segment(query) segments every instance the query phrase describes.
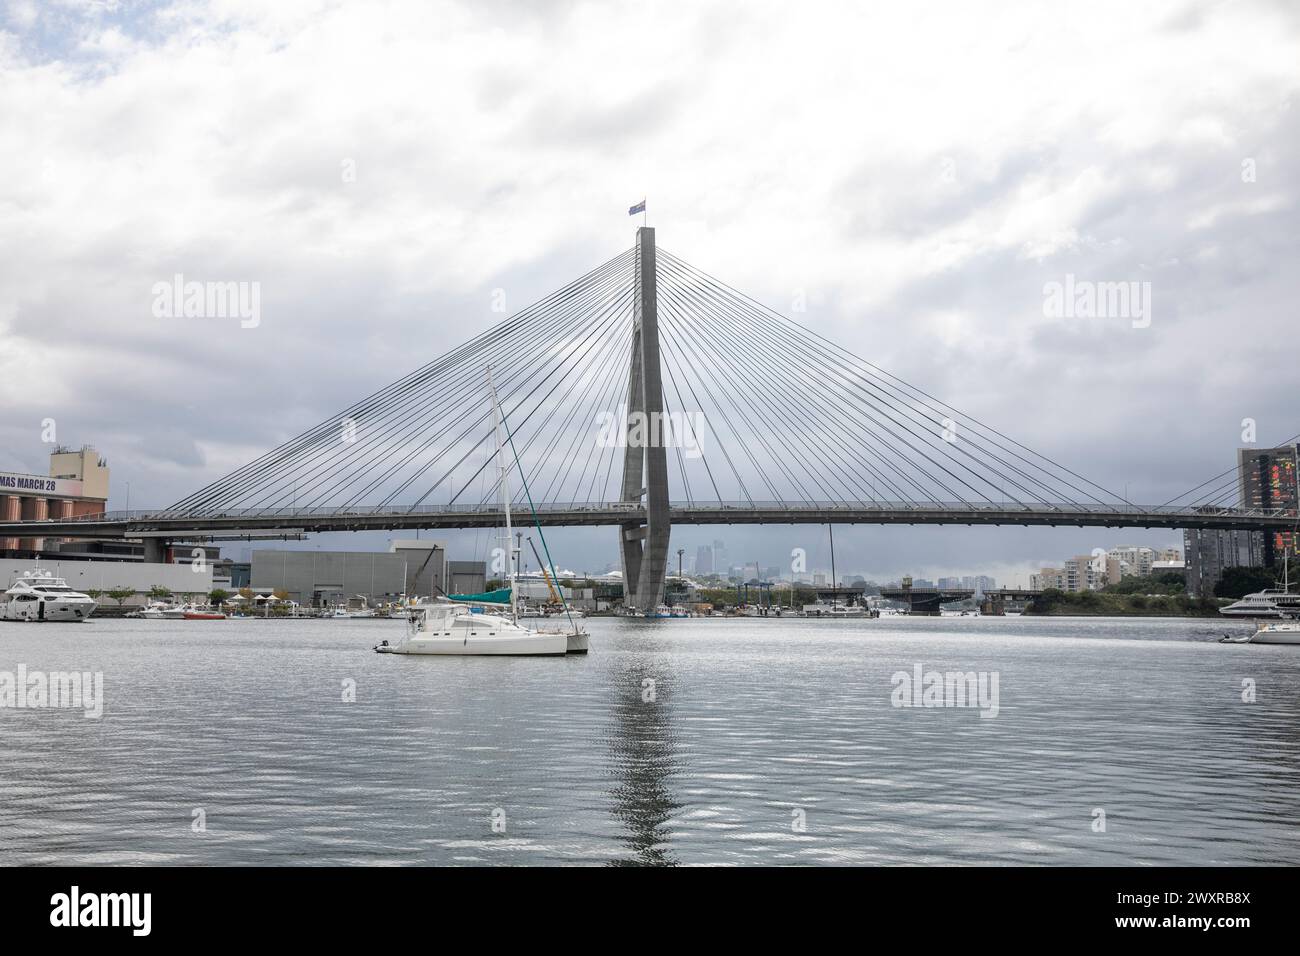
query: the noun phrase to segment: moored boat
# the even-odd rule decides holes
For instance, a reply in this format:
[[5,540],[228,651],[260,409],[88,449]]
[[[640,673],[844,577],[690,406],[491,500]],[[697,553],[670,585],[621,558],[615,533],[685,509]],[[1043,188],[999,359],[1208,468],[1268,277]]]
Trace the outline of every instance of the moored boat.
[[68,586],[66,580],[35,568],[20,575],[4,593],[0,609],[0,620],[21,621],[83,621],[90,617],[98,605],[91,597]]
[[588,647],[587,634],[575,623],[569,633],[558,629],[533,629],[519,623],[520,611],[516,581],[519,548],[513,540],[511,499],[504,455],[504,422],[489,368],[486,380],[496,421],[497,457],[500,496],[505,520],[504,533],[510,589],[478,595],[460,595],[421,602],[408,609],[407,633],[403,639],[391,644],[386,639],[373,648],[377,653],[414,655],[499,656],[562,656],[569,653],[586,654]]
[[184,607],[181,615],[184,620],[225,620],[228,616],[223,612],[207,607],[203,607],[193,604],[189,604]]

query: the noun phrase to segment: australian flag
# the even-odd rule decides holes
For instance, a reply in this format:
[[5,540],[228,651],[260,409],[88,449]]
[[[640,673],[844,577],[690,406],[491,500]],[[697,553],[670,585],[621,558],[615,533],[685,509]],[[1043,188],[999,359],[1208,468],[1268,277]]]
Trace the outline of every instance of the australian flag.
[[646,212],[646,200],[643,199],[641,202],[630,207],[628,213],[630,216]]

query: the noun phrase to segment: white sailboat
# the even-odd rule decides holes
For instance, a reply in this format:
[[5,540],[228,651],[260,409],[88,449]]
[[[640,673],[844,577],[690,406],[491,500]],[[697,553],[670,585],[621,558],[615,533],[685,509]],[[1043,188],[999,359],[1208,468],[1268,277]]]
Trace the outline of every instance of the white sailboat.
[[448,598],[422,602],[408,609],[408,626],[405,638],[394,644],[384,641],[374,648],[379,653],[418,655],[495,656],[560,656],[570,653],[587,653],[587,635],[575,626],[573,634],[556,629],[541,630],[525,627],[519,623],[516,569],[518,556],[513,537],[511,499],[504,450],[502,413],[488,367],[487,380],[495,417],[499,485],[505,520],[505,537],[510,589],[507,613],[494,613],[473,602],[454,601]]

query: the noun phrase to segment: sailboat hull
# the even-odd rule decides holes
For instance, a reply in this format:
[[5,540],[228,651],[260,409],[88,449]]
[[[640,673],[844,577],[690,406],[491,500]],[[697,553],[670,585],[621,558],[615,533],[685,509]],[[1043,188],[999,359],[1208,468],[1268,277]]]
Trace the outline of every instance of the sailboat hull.
[[440,656],[564,656],[568,651],[565,635],[528,634],[484,635],[463,637],[453,636],[429,636],[421,635],[410,638],[397,645],[381,645],[375,649],[381,653]]
[[1263,627],[1253,636],[1249,639],[1249,643],[1284,645],[1300,645],[1300,629],[1293,625],[1283,625],[1271,624]]

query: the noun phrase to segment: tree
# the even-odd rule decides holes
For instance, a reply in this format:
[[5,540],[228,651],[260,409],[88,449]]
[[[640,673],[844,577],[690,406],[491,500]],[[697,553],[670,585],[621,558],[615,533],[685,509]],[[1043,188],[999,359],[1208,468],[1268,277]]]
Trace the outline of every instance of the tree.
[[1231,567],[1225,569],[1219,581],[1215,586],[1214,593],[1217,597],[1239,599],[1247,594],[1274,587],[1276,580],[1272,571],[1258,567]]
[[1145,576],[1130,575],[1113,584],[1108,585],[1102,590],[1109,594],[1140,594],[1144,595],[1175,594],[1185,592],[1185,581],[1181,572],[1162,571]]
[[148,594],[151,600],[160,601],[169,600],[173,594],[171,590],[163,586],[155,585],[150,588]]
[[213,605],[219,608],[230,596],[230,592],[223,589],[217,588],[210,592],[209,599]]
[[105,593],[108,597],[116,602],[120,608],[124,600],[135,595],[137,593],[134,588],[117,587],[108,589]]
[[88,596],[97,601],[104,592],[100,589],[88,589],[84,592]]
[[289,595],[287,591],[283,589],[277,589],[273,591],[273,595],[277,600],[282,602],[289,600]]

